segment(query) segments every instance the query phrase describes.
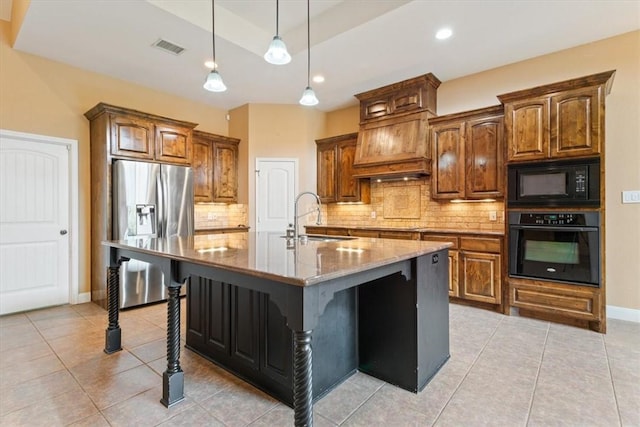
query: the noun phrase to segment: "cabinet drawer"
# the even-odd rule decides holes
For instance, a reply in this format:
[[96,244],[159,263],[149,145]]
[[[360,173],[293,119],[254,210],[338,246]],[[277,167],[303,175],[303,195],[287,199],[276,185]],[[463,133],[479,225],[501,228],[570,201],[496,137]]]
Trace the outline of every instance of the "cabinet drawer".
[[371,230],[349,230],[349,235],[352,236],[357,237],[361,237],[378,238],[379,236],[379,231]]
[[460,242],[460,248],[463,250],[467,250],[483,252],[500,253],[500,245],[501,239],[497,238],[466,237],[461,237]]
[[440,242],[440,241],[453,243],[453,246],[449,249],[458,249],[459,247],[459,241],[458,237],[454,236],[441,235],[429,234],[423,234],[422,236],[422,240],[427,241],[433,241]]
[[391,231],[380,231],[379,236],[381,238],[397,239],[412,240],[419,240],[419,233],[413,232]]
[[598,289],[594,289],[565,285],[560,285],[544,284],[533,280],[531,284],[510,281],[510,300],[512,306],[532,310],[554,314],[568,315],[574,318],[579,318],[589,320],[597,320],[600,307],[600,293]]

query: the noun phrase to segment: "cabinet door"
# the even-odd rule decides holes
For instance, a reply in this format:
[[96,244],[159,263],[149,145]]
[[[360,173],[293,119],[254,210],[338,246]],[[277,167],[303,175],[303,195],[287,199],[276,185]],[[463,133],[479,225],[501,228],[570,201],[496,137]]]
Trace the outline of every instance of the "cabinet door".
[[464,197],[464,156],[463,152],[464,148],[464,123],[457,123],[434,125],[431,132],[433,151],[433,156],[432,189],[431,194],[433,199],[447,199],[460,198]]
[[456,250],[451,250],[451,248],[448,252],[449,262],[449,296],[455,297],[459,297],[459,287],[458,283],[459,267],[459,252]]
[[259,293],[248,289],[235,286],[231,286],[231,357],[235,360],[256,370],[259,370],[259,332],[260,328],[259,309]]
[[355,202],[360,200],[360,180],[353,177],[353,167],[356,149],[356,139],[339,143],[336,148],[337,150],[338,165],[337,194],[336,201],[345,202]]
[[468,251],[460,251],[461,272],[462,276],[459,284],[460,296],[465,299],[495,304],[500,304],[501,300],[501,255]]
[[[201,314],[200,318],[205,318],[207,323],[205,329],[206,333],[205,352],[214,356],[218,356],[228,358],[230,354],[229,315],[230,298],[229,291],[230,286],[228,284],[204,278],[197,278],[201,284],[207,290],[204,293],[207,303],[206,308],[206,312]],[[188,293],[187,299],[192,299],[196,297]],[[193,314],[194,318],[197,315]]]
[[193,142],[193,160],[192,164],[193,176],[194,198],[195,202],[213,202],[213,163],[212,144],[209,140],[194,137]]
[[292,366],[293,344],[292,331],[286,326],[286,319],[282,314],[276,304],[271,301],[268,294],[261,294],[261,335],[260,342],[262,346],[261,351],[261,365],[260,369],[263,374],[285,386],[290,387],[292,383]]
[[154,145],[153,141],[154,135],[153,124],[149,121],[128,116],[110,115],[111,135],[111,154],[115,156],[124,156],[139,159],[153,159],[154,153]]
[[549,140],[550,136],[549,127],[549,111],[550,101],[548,97],[542,97],[520,101],[510,102],[505,105],[505,122],[508,156],[508,161],[521,161],[541,159],[547,158],[549,154]]
[[360,107],[361,121],[369,120],[387,116],[391,113],[391,108],[388,97],[386,96],[376,99],[372,99],[361,102]]
[[208,306],[208,302],[206,296],[206,283],[200,277],[192,276],[187,283],[187,292],[186,305],[187,303],[186,338],[187,345],[204,352],[206,339],[206,319]]
[[325,144],[317,146],[317,192],[322,202],[328,203],[331,202],[335,202],[337,198],[337,182],[336,178],[337,170],[337,153],[335,144]]
[[213,147],[213,161],[214,165],[213,180],[213,201],[231,203],[237,201],[237,195],[238,149],[237,145],[233,144],[222,143],[216,142]]
[[466,161],[465,190],[466,198],[493,198],[502,197],[504,192],[503,147],[503,137],[504,121],[502,116],[484,118],[467,122],[465,138],[465,157]]
[[191,129],[183,128],[162,124],[156,124],[155,131],[155,158],[160,161],[173,163],[190,165],[192,158],[192,150]]
[[551,157],[589,156],[600,153],[604,132],[604,124],[602,119],[604,110],[601,94],[602,87],[594,87],[563,92],[551,98]]

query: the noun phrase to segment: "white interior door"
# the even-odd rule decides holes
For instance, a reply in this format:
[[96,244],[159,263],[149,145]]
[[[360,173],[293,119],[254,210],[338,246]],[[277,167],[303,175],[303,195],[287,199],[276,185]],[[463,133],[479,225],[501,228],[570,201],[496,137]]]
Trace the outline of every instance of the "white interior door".
[[70,275],[69,232],[69,152],[67,146],[56,143],[37,142],[3,136],[0,140],[0,314],[9,313],[65,303],[69,302]]
[[294,200],[296,192],[297,174],[297,159],[274,159],[262,158],[256,160],[256,231],[280,231],[284,233],[289,223],[293,222]]

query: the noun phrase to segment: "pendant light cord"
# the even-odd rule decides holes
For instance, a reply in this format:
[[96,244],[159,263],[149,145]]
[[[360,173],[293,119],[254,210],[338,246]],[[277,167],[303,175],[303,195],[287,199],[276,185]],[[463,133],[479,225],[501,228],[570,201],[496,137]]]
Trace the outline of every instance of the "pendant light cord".
[[307,86],[310,87],[310,10],[309,12],[310,7],[309,4],[310,0],[307,0],[307,26],[308,54],[308,73]]
[[215,11],[214,0],[212,0],[212,46],[213,66],[213,70],[216,70],[217,67],[215,49]]
[[276,36],[279,36],[279,0],[276,0]]

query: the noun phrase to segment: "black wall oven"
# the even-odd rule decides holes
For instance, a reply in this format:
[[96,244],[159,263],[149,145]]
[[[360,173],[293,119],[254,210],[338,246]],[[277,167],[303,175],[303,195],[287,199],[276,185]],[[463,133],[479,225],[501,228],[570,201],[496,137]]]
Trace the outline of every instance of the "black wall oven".
[[547,280],[600,287],[600,214],[596,212],[571,212],[557,211],[555,212],[510,212],[508,217],[509,225],[509,276]]

